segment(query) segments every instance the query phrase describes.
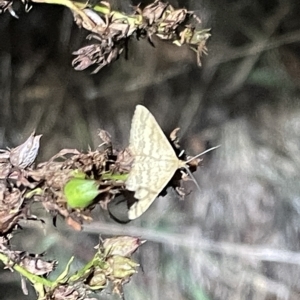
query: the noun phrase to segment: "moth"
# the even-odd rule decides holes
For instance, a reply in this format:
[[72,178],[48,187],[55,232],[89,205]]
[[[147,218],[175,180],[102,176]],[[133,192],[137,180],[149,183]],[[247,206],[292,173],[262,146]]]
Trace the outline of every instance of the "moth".
[[186,168],[189,172],[187,164],[194,159],[199,156],[218,147],[214,147],[207,150],[187,161],[180,160],[177,156],[169,141],[153,116],[148,109],[141,105],[137,105],[132,119],[129,143],[129,149],[134,158],[133,164],[125,184],[127,190],[134,192],[134,197],[139,200],[133,204],[129,209],[128,214],[128,218],[132,220],[137,218],[143,214],[150,206],[156,198],[172,178],[178,168]]

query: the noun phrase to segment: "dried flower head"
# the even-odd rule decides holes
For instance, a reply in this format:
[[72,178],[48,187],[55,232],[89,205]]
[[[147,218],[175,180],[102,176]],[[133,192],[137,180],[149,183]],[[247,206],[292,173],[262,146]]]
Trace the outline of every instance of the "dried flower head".
[[98,40],[100,42],[86,46],[72,53],[72,54],[78,56],[71,62],[75,70],[83,70],[96,63],[98,66],[92,73],[92,74],[96,73],[105,66],[109,64],[113,61],[117,59],[123,50],[123,46],[120,44],[115,46],[110,39],[101,39],[101,37],[95,34],[92,34],[88,36],[89,39],[93,38]]
[[40,139],[43,135],[39,135],[35,136],[35,131],[33,131],[31,135],[29,137],[24,143],[20,145],[15,148],[11,149],[10,154],[10,161],[13,166],[25,169],[26,168],[31,165],[32,165],[35,160],[38,153],[40,143]]
[[168,3],[164,3],[160,1],[157,0],[152,3],[146,6],[143,10],[139,10],[142,15],[147,21],[149,25],[151,25],[159,20],[167,8],[169,4]]
[[[104,255],[108,257],[109,256],[113,256],[118,255],[116,256],[130,257],[140,246],[146,242],[145,240],[142,240],[136,237],[126,236],[121,236],[117,237],[104,239],[102,246],[104,250]],[[100,245],[96,246],[97,247]]]

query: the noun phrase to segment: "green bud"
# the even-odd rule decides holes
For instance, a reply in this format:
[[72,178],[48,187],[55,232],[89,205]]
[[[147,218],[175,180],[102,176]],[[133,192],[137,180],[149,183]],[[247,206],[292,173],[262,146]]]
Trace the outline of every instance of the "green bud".
[[105,287],[107,284],[107,280],[105,274],[104,274],[102,269],[98,267],[97,266],[93,273],[90,277],[87,283],[91,289],[96,290],[105,288]]
[[66,184],[64,188],[64,196],[65,196],[67,200],[67,204],[72,208],[85,208],[89,206],[100,192],[98,188],[99,186],[97,182],[97,181],[89,179],[73,178],[66,183]]
[[137,273],[136,269],[139,265],[132,260],[126,257],[118,256],[112,256],[106,260],[109,267],[107,271],[110,274],[106,274],[112,279],[110,280],[117,279],[126,279],[130,278],[133,274]]

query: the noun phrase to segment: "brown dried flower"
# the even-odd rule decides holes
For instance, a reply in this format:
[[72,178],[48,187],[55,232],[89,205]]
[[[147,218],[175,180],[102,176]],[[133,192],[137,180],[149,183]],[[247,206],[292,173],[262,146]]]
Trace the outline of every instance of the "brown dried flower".
[[145,241],[140,239],[136,237],[126,236],[119,236],[121,237],[108,238],[103,242],[104,254],[106,256],[112,256],[117,255],[126,257],[130,257],[141,245],[145,243]]
[[11,149],[10,154],[10,161],[13,166],[18,167],[24,169],[29,166],[33,164],[35,160],[38,153],[40,143],[40,139],[43,135],[39,135],[35,136],[35,131],[33,131],[31,135],[29,137],[24,143],[20,145],[15,148]]
[[89,45],[82,48],[72,53],[72,54],[77,56],[72,62],[74,69],[80,71],[85,69],[94,64],[97,64],[98,66],[92,73],[92,74],[96,73],[105,66],[109,64],[113,61],[117,59],[122,52],[123,51],[123,47],[119,45],[114,45],[110,39],[105,40],[101,39],[101,37],[95,34],[88,35],[88,39],[95,38],[100,41],[100,43]]
[[168,3],[164,3],[160,1],[156,0],[155,1],[155,2],[148,5],[141,11],[142,16],[147,20],[149,25],[151,25],[159,20],[164,12],[168,6]]

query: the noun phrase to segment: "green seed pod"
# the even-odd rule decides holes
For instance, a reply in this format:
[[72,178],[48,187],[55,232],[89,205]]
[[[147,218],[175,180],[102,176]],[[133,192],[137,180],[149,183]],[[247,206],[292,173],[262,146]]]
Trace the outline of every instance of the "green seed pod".
[[100,192],[98,188],[99,184],[95,180],[87,179],[75,178],[71,178],[66,184],[64,188],[64,196],[65,196],[67,200],[67,204],[72,208],[85,208],[89,206]]
[[109,266],[106,271],[108,271],[106,275],[110,277],[111,280],[122,279],[129,279],[133,274],[137,273],[137,267],[139,267],[139,265],[129,258],[116,255],[117,256],[112,256],[108,258],[106,262]]
[[103,270],[100,267],[96,266],[94,271],[93,272],[89,277],[86,282],[92,290],[95,290],[104,289],[107,284],[107,279],[105,275]]

